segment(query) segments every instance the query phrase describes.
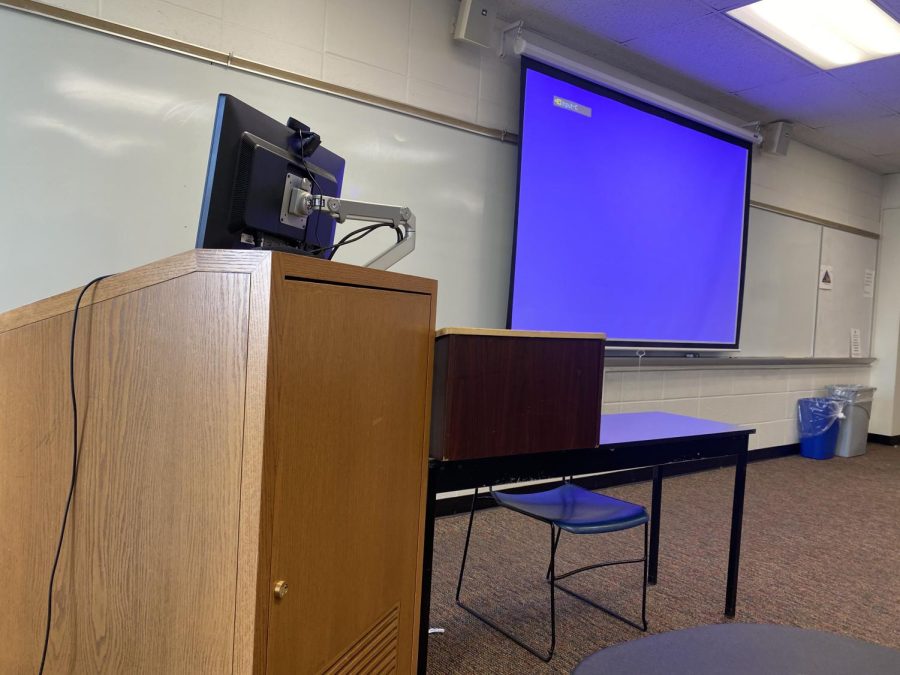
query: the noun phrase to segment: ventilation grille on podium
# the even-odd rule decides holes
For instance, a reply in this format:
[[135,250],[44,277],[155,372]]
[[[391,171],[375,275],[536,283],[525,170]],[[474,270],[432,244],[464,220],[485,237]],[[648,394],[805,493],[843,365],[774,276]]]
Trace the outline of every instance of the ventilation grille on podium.
[[323,675],[376,675],[395,672],[397,667],[397,655],[399,636],[399,604],[380,619],[333,663],[322,671]]

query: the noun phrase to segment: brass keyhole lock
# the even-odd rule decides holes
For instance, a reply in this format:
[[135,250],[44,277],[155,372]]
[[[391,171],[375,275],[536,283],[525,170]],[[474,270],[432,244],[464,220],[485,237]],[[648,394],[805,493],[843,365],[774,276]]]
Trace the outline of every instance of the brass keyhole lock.
[[274,594],[276,599],[280,600],[284,598],[288,591],[288,584],[285,580],[281,580],[275,583],[274,590]]

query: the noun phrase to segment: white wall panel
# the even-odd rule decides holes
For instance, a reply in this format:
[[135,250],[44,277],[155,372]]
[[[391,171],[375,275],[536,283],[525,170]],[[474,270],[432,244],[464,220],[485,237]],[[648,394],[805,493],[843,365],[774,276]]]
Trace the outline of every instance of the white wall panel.
[[859,328],[862,340],[862,356],[868,356],[870,351],[874,296],[864,293],[864,275],[868,269],[874,274],[876,267],[878,241],[837,230],[827,228],[823,230],[821,264],[833,267],[833,286],[831,290],[819,290],[814,355],[818,357],[850,357],[850,332],[852,328]]
[[817,278],[819,266],[819,252],[822,227],[803,221],[751,207],[741,329],[741,355],[764,356],[806,357],[812,355],[816,315]]
[[900,436],[900,174],[888,176],[884,211],[882,239],[879,243],[879,263],[876,293],[876,303],[872,355],[878,359],[873,373],[872,384],[878,387],[872,409],[871,432],[886,436]]

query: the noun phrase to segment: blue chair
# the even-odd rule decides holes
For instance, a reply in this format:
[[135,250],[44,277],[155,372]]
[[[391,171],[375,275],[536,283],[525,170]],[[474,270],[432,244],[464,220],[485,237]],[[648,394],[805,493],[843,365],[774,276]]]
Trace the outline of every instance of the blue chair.
[[[551,638],[549,651],[545,655],[462,602],[460,596],[479,490],[474,494],[456,593],[457,605],[545,662],[549,662],[554,654],[556,639],[555,592],[557,588],[602,611],[642,631],[647,631],[646,609],[648,546],[648,513],[644,507],[596,493],[565,481],[557,488],[533,493],[512,493],[489,490],[490,496],[499,505],[550,525],[550,561],[546,576],[550,591]],[[560,580],[585,571],[607,566],[634,563],[643,563],[641,623],[636,623],[597,603],[558,584]],[[555,561],[562,530],[576,535],[607,533],[629,529],[640,525],[644,525],[644,552],[641,558],[603,562],[586,566],[557,575]]]

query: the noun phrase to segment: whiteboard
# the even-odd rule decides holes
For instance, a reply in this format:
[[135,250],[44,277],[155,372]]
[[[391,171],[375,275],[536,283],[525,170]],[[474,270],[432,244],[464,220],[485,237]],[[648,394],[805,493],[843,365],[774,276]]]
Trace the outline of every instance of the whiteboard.
[[[2,199],[0,263],[0,312],[81,285],[97,275],[126,270],[194,247],[217,94],[228,92],[280,121],[294,115],[320,133],[326,147],[347,158],[344,197],[410,206],[417,217],[417,250],[392,270],[439,279],[438,325],[505,326],[513,225],[517,151],[515,146],[437,124],[0,7],[0,149],[0,195]],[[392,241],[387,231],[382,238],[343,249],[336,259],[354,263],[367,260]]]
[[756,356],[809,357],[813,355],[818,285],[819,254],[823,227],[791,217],[751,207],[750,212],[741,333],[741,356]]
[[[815,347],[814,356],[819,357],[850,357],[850,333],[852,328],[859,328],[861,336],[861,356],[866,357],[870,354],[871,335],[874,301],[873,293],[867,293],[865,281],[867,269],[874,278],[877,255],[877,240],[833,229],[826,229],[823,234],[821,264],[832,268],[832,289],[819,289]],[[874,292],[874,284],[868,289]]]

